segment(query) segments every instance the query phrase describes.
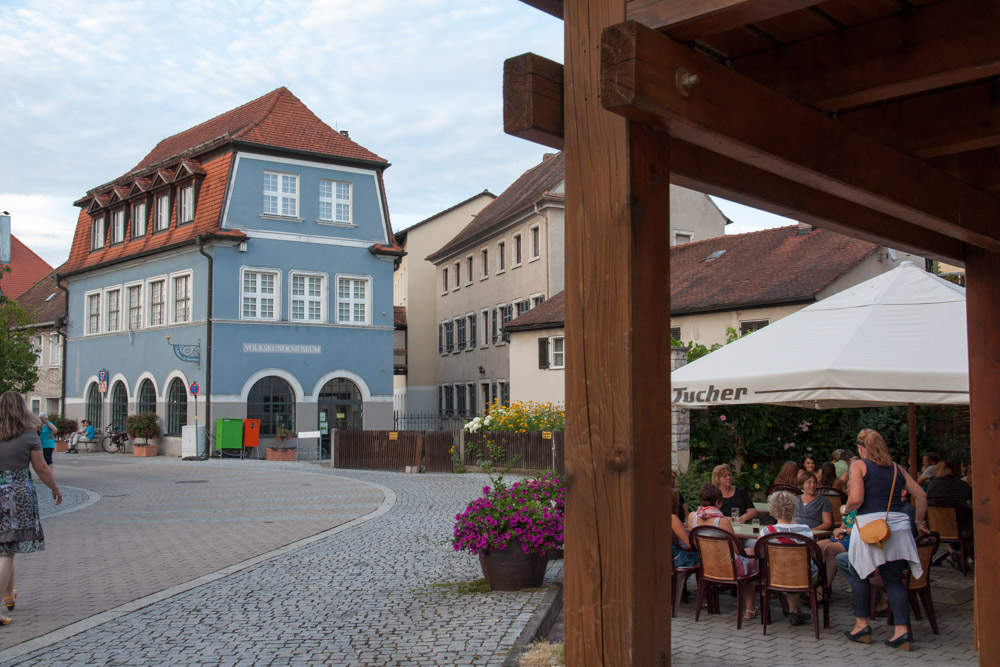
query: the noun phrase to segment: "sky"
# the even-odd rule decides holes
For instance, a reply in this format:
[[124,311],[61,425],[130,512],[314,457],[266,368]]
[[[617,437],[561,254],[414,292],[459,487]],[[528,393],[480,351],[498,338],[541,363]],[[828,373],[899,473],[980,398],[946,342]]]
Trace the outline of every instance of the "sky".
[[[497,194],[551,150],[502,132],[502,71],[504,59],[530,51],[562,63],[562,22],[517,0],[283,0],[202,0],[198,2],[47,0],[43,2],[0,0],[0,209],[11,212],[13,233],[55,268],[67,258],[79,210],[72,203],[94,187],[126,173],[161,140],[285,85],[324,121],[390,162],[385,179],[393,230],[403,229],[486,189]],[[790,221],[720,200],[724,212],[735,221],[728,233],[761,229]]]

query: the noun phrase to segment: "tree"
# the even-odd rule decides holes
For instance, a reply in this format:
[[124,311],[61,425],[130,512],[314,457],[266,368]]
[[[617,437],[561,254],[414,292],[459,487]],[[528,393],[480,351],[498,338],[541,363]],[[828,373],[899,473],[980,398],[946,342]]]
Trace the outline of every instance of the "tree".
[[[32,338],[35,334],[33,317],[17,302],[0,294],[0,393],[11,390],[24,394],[33,388],[38,379],[36,365],[36,351],[32,344]],[[11,269],[4,265],[0,270],[0,278]]]

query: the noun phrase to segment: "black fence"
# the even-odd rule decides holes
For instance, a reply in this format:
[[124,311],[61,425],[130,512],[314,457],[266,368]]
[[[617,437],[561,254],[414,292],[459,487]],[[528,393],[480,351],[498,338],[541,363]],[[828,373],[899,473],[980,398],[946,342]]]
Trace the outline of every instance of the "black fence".
[[409,430],[428,430],[461,431],[466,423],[479,415],[473,411],[450,411],[445,413],[433,412],[394,412],[394,430],[400,431]]

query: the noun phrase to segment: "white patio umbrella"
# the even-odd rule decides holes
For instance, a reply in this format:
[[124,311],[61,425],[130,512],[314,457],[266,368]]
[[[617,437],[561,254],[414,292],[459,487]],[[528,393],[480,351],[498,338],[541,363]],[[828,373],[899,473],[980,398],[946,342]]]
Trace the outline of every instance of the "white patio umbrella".
[[[969,404],[965,289],[925,272],[907,260],[895,269],[820,301],[672,372],[672,404],[683,407],[748,404],[780,404],[817,409],[908,404]],[[911,459],[916,442],[911,422]]]

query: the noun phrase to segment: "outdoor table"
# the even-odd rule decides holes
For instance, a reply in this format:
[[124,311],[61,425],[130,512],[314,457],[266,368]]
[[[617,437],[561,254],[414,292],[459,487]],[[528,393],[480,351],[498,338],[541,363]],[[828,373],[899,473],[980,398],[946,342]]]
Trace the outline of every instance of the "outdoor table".
[[[758,536],[760,531],[761,526],[754,526],[750,523],[733,523],[733,529],[736,536],[742,538],[753,538]],[[832,530],[813,530],[812,532],[814,540],[828,539],[832,534]]]
[[754,507],[758,513],[763,514],[769,514],[769,504],[766,502],[755,502]]

